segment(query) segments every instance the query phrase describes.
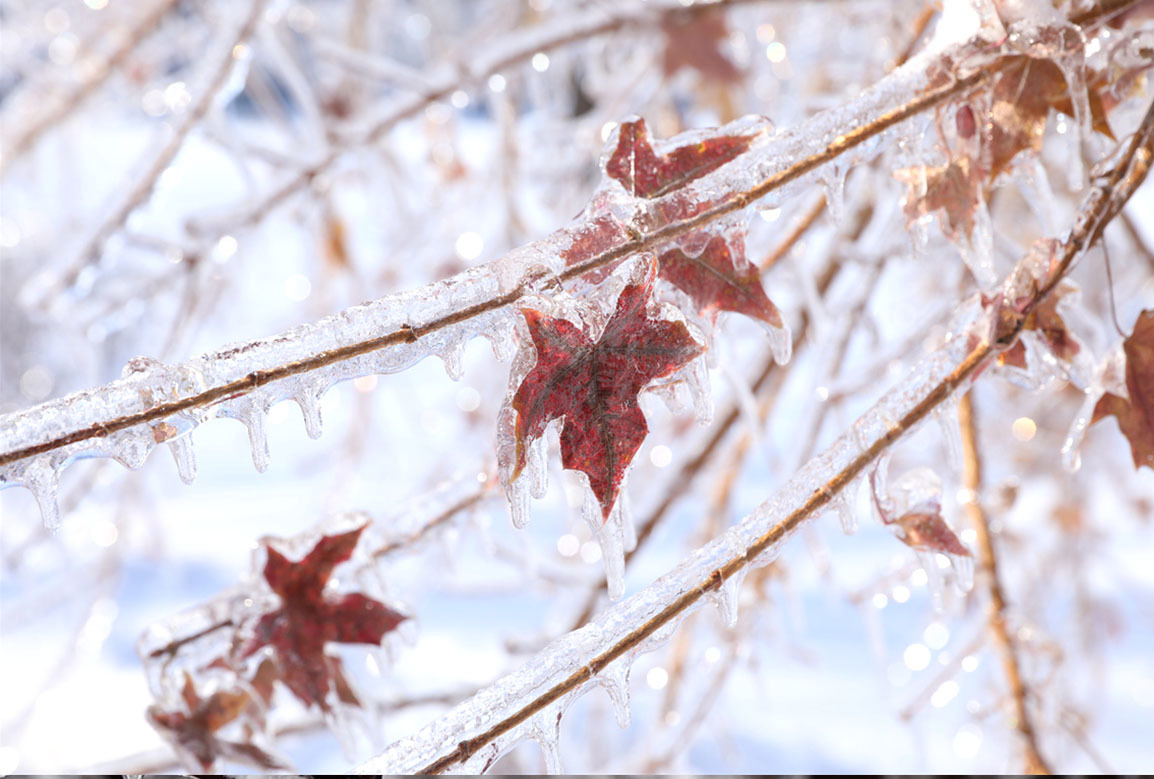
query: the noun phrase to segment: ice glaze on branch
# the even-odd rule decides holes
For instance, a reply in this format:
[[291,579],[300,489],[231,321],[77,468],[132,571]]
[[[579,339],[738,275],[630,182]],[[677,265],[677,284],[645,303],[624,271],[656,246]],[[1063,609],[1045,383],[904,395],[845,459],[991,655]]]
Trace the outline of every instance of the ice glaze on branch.
[[532,723],[540,716],[543,727],[559,715],[572,698],[595,683],[615,661],[627,663],[710,595],[719,592],[753,565],[769,563],[789,536],[860,475],[879,456],[924,421],[936,407],[965,389],[993,356],[1016,340],[1030,311],[1040,305],[1118,213],[1145,178],[1154,155],[1154,103],[1111,170],[1097,182],[1082,205],[1069,236],[1057,246],[1046,279],[1018,309],[1023,316],[991,330],[996,342],[984,338],[971,348],[967,332],[958,333],[928,357],[824,452],[810,461],[781,491],[738,524],[696,552],[652,585],[614,607],[583,628],[553,642],[523,668],[503,678],[414,735],[395,743],[359,769],[363,773],[440,773],[458,766],[469,773],[482,770],[518,741],[540,731]]
[[[512,252],[502,259],[412,291],[385,297],[280,335],[204,355],[171,370],[203,373],[205,386],[192,393],[171,393],[160,403],[143,379],[128,378],[0,418],[0,467],[143,425],[153,424],[247,395],[262,387],[384,350],[397,353],[362,367],[360,375],[396,371],[437,350],[436,337],[449,337],[451,330],[517,302],[523,295],[576,277],[636,253],[655,248],[743,208],[905,120],[972,87],[986,77],[980,72],[927,92],[925,71],[933,55],[925,54],[911,61],[844,106],[817,115],[795,128],[759,141],[732,163],[662,197],[638,203],[634,225],[661,225],[648,230],[641,228],[611,248],[564,269],[557,256],[583,225],[578,223]],[[716,204],[692,216],[671,221],[662,216],[688,202],[699,203],[709,199]]]

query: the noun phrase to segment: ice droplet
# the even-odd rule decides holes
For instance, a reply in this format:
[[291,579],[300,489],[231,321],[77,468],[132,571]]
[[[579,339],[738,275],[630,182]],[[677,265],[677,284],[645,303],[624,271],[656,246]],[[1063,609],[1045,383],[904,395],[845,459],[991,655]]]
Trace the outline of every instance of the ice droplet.
[[1081,466],[1080,448],[1090,422],[1094,408],[1098,400],[1097,393],[1088,392],[1071,424],[1069,431],[1060,451],[1063,466],[1068,472],[1073,473],[1077,472]]
[[441,357],[447,374],[453,381],[459,381],[463,375],[463,358],[465,343],[464,339],[454,339],[445,346],[439,356]]
[[560,756],[559,743],[560,738],[559,729],[562,711],[555,707],[549,707],[534,717],[531,727],[530,736],[541,748],[546,772],[551,775],[558,775],[564,772]]
[[245,425],[248,433],[254,466],[258,472],[264,473],[269,463],[269,451],[267,437],[267,402],[258,392],[248,396],[237,400],[235,405],[220,411],[221,415],[236,419]]
[[704,354],[690,363],[684,373],[693,404],[697,423],[702,426],[707,426],[712,422],[714,411],[713,395],[711,391],[708,370]]
[[851,487],[848,487],[834,498],[833,502],[838,515],[842,531],[846,535],[852,535],[856,533],[858,528],[857,516],[853,503]]
[[768,334],[771,352],[775,363],[784,366],[792,359],[792,335],[789,327],[786,323],[781,327],[775,327],[764,323],[764,328]]
[[[604,518],[600,503],[589,486],[587,479],[582,479],[584,492],[583,515],[600,546],[605,570],[608,596],[612,600],[617,600],[624,594],[625,559],[623,522],[620,507],[620,497],[611,510],[608,518]],[[625,490],[623,481],[621,491]]]
[[548,487],[548,476],[547,453],[548,449],[547,434],[543,434],[528,445],[526,466],[521,477],[525,479],[532,497],[539,500],[545,497]]
[[630,675],[632,667],[633,656],[627,655],[612,663],[597,676],[597,680],[609,697],[614,710],[616,720],[620,728],[624,729],[629,727],[631,722],[630,699]]
[[319,439],[323,432],[323,422],[321,410],[321,391],[311,387],[303,387],[293,398],[301,410],[307,435],[312,439]]
[[185,484],[191,484],[195,479],[197,471],[196,460],[190,434],[169,440],[167,444],[175,462],[179,476]]
[[835,159],[824,167],[819,175],[820,180],[825,190],[826,201],[830,216],[834,224],[839,227],[843,226],[845,222],[845,182],[849,168],[848,164],[841,159]]
[[529,489],[526,475],[523,474],[506,486],[506,493],[510,511],[511,520],[515,528],[522,529],[528,525],[530,517],[529,508]]
[[737,623],[741,587],[748,568],[742,568],[723,581],[721,585],[711,593],[710,597],[717,607],[726,626],[731,629],[735,627]]
[[58,470],[50,457],[43,456],[33,460],[26,470],[24,476],[24,485],[31,491],[39,506],[43,523],[46,529],[54,532],[60,528],[61,520],[57,497],[58,487]]
[[958,473],[962,470],[963,460],[962,444],[960,430],[959,401],[955,398],[950,398],[940,404],[934,414],[942,432],[947,455],[949,467]]
[[954,579],[954,584],[956,592],[960,595],[964,595],[972,589],[974,580],[974,561],[971,556],[950,554],[948,557],[955,574]]

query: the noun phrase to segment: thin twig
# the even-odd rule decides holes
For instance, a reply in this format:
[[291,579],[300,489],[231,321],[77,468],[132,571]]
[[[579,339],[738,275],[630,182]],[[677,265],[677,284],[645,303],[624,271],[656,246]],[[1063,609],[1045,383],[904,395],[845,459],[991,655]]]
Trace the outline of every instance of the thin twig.
[[970,494],[964,506],[977,536],[980,568],[989,594],[988,625],[1002,659],[1003,668],[1014,705],[1014,725],[1023,738],[1026,760],[1025,771],[1031,774],[1051,774],[1051,769],[1041,753],[1032,716],[1027,701],[1029,693],[1020,670],[1018,647],[1007,626],[1007,603],[999,576],[997,556],[988,522],[979,497],[982,483],[981,464],[971,393],[966,393],[959,405],[959,416],[963,453],[963,481]]
[[237,46],[244,43],[254,33],[268,0],[253,0],[247,14],[232,36],[218,49],[219,59],[212,65],[206,86],[169,135],[167,140],[141,173],[132,175],[134,184],[87,239],[75,261],[66,269],[44,299],[48,300],[57,291],[74,285],[84,269],[100,258],[103,243],[121,228],[135,210],[149,199],[158,180],[183,146],[186,138],[200,123],[227,82],[234,67]]
[[37,95],[36,100],[45,108],[17,132],[12,140],[4,144],[5,152],[0,158],[0,173],[4,172],[15,160],[32,148],[43,133],[63,120],[90,98],[111,75],[116,72],[127,58],[161,22],[177,4],[180,0],[160,0],[137,20],[114,49],[104,58],[88,67],[73,68],[73,72],[79,74],[79,81],[63,94]]

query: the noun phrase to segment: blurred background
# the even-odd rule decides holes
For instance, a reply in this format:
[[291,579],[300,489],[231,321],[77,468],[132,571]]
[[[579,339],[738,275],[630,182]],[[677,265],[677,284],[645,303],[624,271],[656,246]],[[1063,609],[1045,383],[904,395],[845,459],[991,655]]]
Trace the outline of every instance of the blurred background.
[[[929,38],[940,12],[918,1],[658,3],[539,0],[242,0],[0,0],[0,414],[115,380],[134,356],[171,362],[287,329],[364,301],[448,277],[567,225],[602,182],[602,149],[619,121],[642,115],[657,139],[758,113],[784,129],[851,100]],[[178,662],[146,657],[162,636],[186,637],[261,589],[262,537],[296,538],[303,552],[325,527],[371,521],[367,536],[390,553],[354,558],[338,575],[413,615],[379,650],[342,645],[338,651],[361,701],[324,718],[277,687],[259,743],[298,771],[343,772],[420,727],[605,607],[601,550],[581,518],[581,491],[551,447],[549,488],[526,530],[514,530],[494,476],[497,417],[509,390],[509,365],[480,338],[465,344],[459,381],[431,358],[402,373],[341,383],[323,396],[324,437],[310,440],[294,403],[269,410],[269,470],[255,473],[243,425],[217,420],[196,430],[197,480],[183,484],[170,457],[157,451],[134,473],[105,458],[76,462],[60,478],[61,530],[45,532],[34,497],[23,488],[0,491],[0,773],[182,771],[173,748],[144,716],[149,705],[179,709],[182,673],[209,658],[192,639]],[[958,580],[945,557],[915,553],[872,517],[868,492],[858,484],[844,511],[821,516],[745,582],[735,628],[709,608],[691,617],[668,644],[638,659],[629,680],[632,720],[622,729],[604,691],[581,696],[561,723],[560,756],[567,772],[1019,772],[1025,764],[1000,653],[987,627],[988,592]],[[795,333],[794,361],[754,386],[769,343],[757,325],[723,315],[712,338],[709,368],[715,420],[703,428],[678,404],[643,396],[650,431],[626,482],[634,520],[658,519],[628,568],[627,593],[634,593],[765,500],[949,332],[951,311],[978,290],[963,258],[981,249],[947,240],[933,214],[908,222],[898,169],[942,161],[947,112],[927,114],[867,149],[853,169],[837,163],[749,213],[748,257],[757,263],[786,248],[763,282]],[[985,469],[980,499],[990,519],[1041,752],[1061,772],[1134,772],[1148,768],[1154,705],[1154,471],[1137,469],[1113,419],[1090,427],[1077,459],[1060,454],[1103,359],[1119,346],[1100,249],[1080,264],[1064,318],[1083,351],[1076,366],[1060,366],[1031,341],[1029,370],[991,370],[973,392]],[[1086,190],[1087,171],[1114,143],[1054,112],[1038,153],[1001,178],[989,199],[989,260],[1002,276],[1037,238],[1064,235]],[[1147,182],[1107,234],[1117,320],[1126,332],[1154,299],[1154,192]],[[1086,32],[1091,66],[1136,75],[1111,87],[1110,126],[1124,139],[1149,104],[1150,19],[1141,15]],[[958,416],[948,410],[894,450],[889,473],[940,484],[944,517],[975,550],[954,442]],[[503,773],[542,771],[541,748],[527,742],[493,767]],[[737,420],[707,449],[731,409]],[[216,770],[261,770],[224,759]],[[206,673],[202,696],[224,683]]]

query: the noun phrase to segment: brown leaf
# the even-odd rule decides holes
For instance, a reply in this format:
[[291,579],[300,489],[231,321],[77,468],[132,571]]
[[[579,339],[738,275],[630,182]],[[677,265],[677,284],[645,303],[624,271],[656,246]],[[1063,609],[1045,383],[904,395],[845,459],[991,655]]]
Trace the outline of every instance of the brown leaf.
[[[1069,116],[1075,115],[1066,78],[1061,68],[1051,60],[1031,58],[1025,55],[1012,55],[998,59],[992,67],[999,71],[990,94],[991,101],[984,134],[985,164],[990,182],[1007,169],[1019,152],[1040,150],[1048,116],[1051,109]],[[1087,90],[1093,129],[1112,139],[1113,135],[1106,118],[1106,110],[1098,80],[1090,73],[1087,78]]]
[[1135,469],[1144,465],[1154,470],[1154,309],[1147,309],[1140,314],[1135,324],[1133,334],[1122,343],[1126,359],[1125,377],[1129,400],[1107,392],[1096,404],[1091,421],[1092,424],[1109,415],[1114,415],[1123,434],[1129,441]]
[[900,528],[899,539],[912,548],[968,557],[972,555],[960,541],[942,516],[939,509],[932,510],[911,511],[894,520],[892,524]]
[[666,39],[663,60],[663,71],[666,76],[671,76],[684,67],[698,71],[707,81],[730,84],[741,80],[741,71],[721,52],[720,45],[729,35],[723,12],[714,10],[687,14],[665,14],[661,26]]
[[974,229],[974,214],[979,203],[981,183],[979,174],[968,158],[962,157],[943,166],[917,166],[895,171],[894,176],[907,184],[908,190],[905,206],[905,215],[911,223],[924,215],[937,211],[943,233],[955,241],[961,235],[969,237]]

